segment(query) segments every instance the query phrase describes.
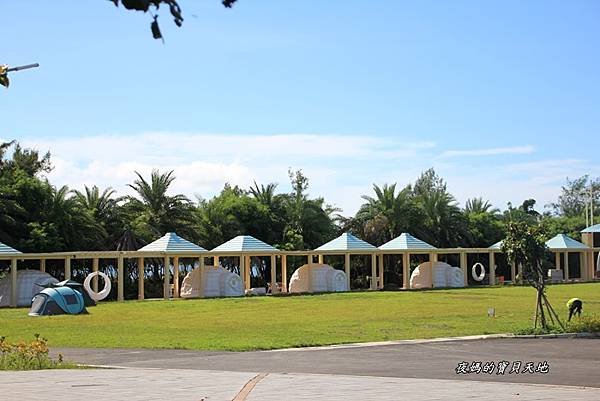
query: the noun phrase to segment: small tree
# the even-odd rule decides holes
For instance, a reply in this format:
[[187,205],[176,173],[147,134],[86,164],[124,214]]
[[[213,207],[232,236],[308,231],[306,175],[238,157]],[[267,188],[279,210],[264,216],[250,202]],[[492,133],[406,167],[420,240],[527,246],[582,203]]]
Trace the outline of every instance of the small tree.
[[523,280],[536,289],[537,293],[536,300],[536,309],[534,321],[534,328],[538,328],[538,324],[543,330],[547,330],[549,326],[549,321],[553,324],[557,324],[564,329],[563,325],[547,298],[545,293],[546,285],[546,267],[548,250],[544,241],[544,231],[540,225],[531,225],[523,221],[510,221],[507,227],[507,234],[502,244],[502,251],[506,254],[509,261],[522,267]]

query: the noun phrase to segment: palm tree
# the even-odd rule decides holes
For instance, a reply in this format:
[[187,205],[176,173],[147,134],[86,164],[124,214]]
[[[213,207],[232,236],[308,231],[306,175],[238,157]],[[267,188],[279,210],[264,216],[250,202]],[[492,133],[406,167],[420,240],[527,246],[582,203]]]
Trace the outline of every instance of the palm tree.
[[150,181],[146,181],[139,172],[135,172],[137,178],[134,183],[129,185],[136,193],[139,198],[129,197],[130,208],[133,213],[137,215],[135,223],[143,228],[147,236],[155,238],[168,232],[178,232],[196,237],[192,225],[194,221],[193,205],[187,197],[181,194],[170,196],[166,194],[175,177],[172,170],[162,174],[157,170],[152,170]]
[[362,197],[366,202],[359,210],[355,218],[359,229],[367,239],[375,243],[384,243],[394,238],[404,232],[411,232],[418,235],[421,231],[419,224],[420,218],[420,214],[409,186],[396,193],[396,184],[389,185],[385,183],[381,188],[374,183],[373,190],[375,193],[375,197],[364,195]]
[[460,210],[454,197],[446,191],[433,191],[422,195],[418,198],[425,216],[424,224],[427,228],[426,237],[430,241],[440,247],[449,247],[463,245],[467,236],[466,221]]
[[85,193],[75,190],[71,192],[75,195],[75,200],[84,208],[90,211],[94,217],[99,222],[106,222],[114,212],[114,208],[118,205],[117,204],[125,198],[123,197],[114,198],[116,191],[110,187],[106,188],[101,194],[98,187],[95,185],[90,188],[84,185]]
[[467,199],[464,210],[466,214],[477,213],[487,213],[496,214],[500,212],[497,208],[493,208],[489,201],[484,201],[482,197],[477,197],[475,198]]
[[266,206],[271,207],[275,196],[275,190],[278,185],[274,183],[270,183],[265,186],[261,184],[260,188],[254,180],[254,186],[249,189],[250,192],[254,198]]

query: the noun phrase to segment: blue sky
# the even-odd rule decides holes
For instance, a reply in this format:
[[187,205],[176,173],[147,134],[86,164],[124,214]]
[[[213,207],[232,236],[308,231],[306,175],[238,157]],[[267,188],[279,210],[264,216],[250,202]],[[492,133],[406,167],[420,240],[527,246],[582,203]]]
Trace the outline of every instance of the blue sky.
[[566,178],[587,174],[600,177],[600,51],[600,3],[596,1],[326,1],[239,0],[233,10],[224,9],[218,0],[180,0],[186,20],[178,30],[163,9],[159,18],[166,42],[154,41],[149,32],[150,16],[117,9],[104,0],[59,1],[3,1],[0,17],[0,62],[14,65],[40,62],[40,69],[12,74],[11,89],[0,91],[0,139],[13,139],[52,152],[56,166],[49,179],[55,184],[112,186],[124,194],[135,170],[174,169],[178,178],[174,191],[210,198],[226,181],[247,187],[252,181],[280,183],[281,190],[288,190],[287,168],[302,168],[311,179],[311,194],[322,196],[353,214],[374,183],[410,183],[425,169],[435,166],[461,204],[471,196],[484,196],[500,208],[533,196],[542,205],[554,200]]

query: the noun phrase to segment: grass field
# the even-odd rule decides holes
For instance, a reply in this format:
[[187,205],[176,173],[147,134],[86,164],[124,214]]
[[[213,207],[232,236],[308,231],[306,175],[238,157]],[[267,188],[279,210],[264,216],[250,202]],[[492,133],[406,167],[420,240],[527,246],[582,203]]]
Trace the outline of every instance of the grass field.
[[[535,291],[529,287],[494,287],[484,288],[398,292],[365,292],[284,297],[258,297],[234,299],[210,299],[159,301],[133,301],[104,303],[89,309],[89,315],[69,316],[29,317],[26,309],[0,309],[0,335],[11,341],[30,340],[35,332],[47,338],[50,346],[147,348],[169,348],[219,350],[250,350],[360,342],[513,332],[530,325],[535,303]],[[600,283],[549,286],[548,296],[557,311],[566,319],[566,300],[575,296],[584,299],[584,315],[600,314]],[[496,308],[496,318],[489,318],[487,314],[488,307]]]

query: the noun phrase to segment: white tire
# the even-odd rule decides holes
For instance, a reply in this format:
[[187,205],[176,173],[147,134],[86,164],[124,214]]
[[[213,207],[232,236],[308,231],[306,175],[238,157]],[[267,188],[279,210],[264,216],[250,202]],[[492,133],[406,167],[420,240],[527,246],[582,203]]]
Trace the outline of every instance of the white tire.
[[[109,294],[111,290],[111,283],[108,275],[102,272],[97,271],[89,274],[85,279],[83,285],[85,289],[94,301],[99,301],[105,299]],[[90,286],[91,281],[94,276],[101,276],[104,280],[104,285],[103,290],[97,293],[92,290]]]
[[[472,277],[475,281],[482,282],[485,277],[486,271],[485,273],[485,268],[480,262],[476,262],[472,267],[471,271]],[[478,275],[477,272],[477,268],[480,268],[480,272]]]

